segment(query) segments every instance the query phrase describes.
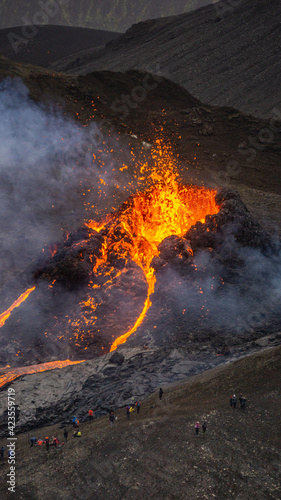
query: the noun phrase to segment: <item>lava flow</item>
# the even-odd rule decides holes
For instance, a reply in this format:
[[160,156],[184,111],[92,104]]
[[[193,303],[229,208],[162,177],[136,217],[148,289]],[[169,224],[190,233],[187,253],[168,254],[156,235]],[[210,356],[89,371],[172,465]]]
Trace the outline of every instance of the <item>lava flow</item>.
[[0,315],[0,328],[4,325],[6,321],[9,317],[13,310],[21,305],[28,297],[31,293],[31,292],[35,290],[36,287],[35,286],[29,289],[28,289],[23,293],[20,296],[9,308]]
[[52,370],[56,368],[63,368],[70,365],[73,365],[84,362],[84,360],[76,361],[65,360],[63,361],[59,361],[43,363],[38,365],[31,365],[24,367],[10,368],[12,369],[2,368],[6,372],[2,375],[0,375],[0,387],[2,387],[8,383],[12,382],[12,381],[21,376],[27,374],[32,374],[45,371]]

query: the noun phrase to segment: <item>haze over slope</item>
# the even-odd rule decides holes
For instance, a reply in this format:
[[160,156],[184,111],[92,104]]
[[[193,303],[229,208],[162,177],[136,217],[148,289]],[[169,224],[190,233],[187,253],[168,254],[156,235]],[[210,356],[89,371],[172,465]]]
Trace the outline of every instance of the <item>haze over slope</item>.
[[[20,0],[14,0],[12,7],[10,0],[0,0],[1,13],[0,28],[4,28],[26,24],[53,24],[84,27],[113,31],[119,31],[123,32],[127,29],[134,23],[150,18],[168,16],[190,11],[212,2],[212,0],[175,0],[171,2],[168,0],[142,0],[135,2],[124,0],[117,1],[113,0],[81,0],[78,2],[74,0],[61,0],[41,3],[36,0],[30,0],[23,2]],[[44,15],[39,15],[42,8],[47,13],[48,20],[44,19]],[[51,4],[51,11],[54,14],[49,14],[50,7],[41,8],[47,4]]]
[[96,70],[125,71],[134,68],[151,71],[163,75],[185,87],[190,93],[204,102],[215,105],[228,105],[255,116],[269,116],[274,108],[278,107],[281,101],[280,76],[281,64],[279,54],[281,39],[280,23],[281,5],[279,1],[274,0],[269,3],[265,0],[246,0],[234,8],[230,8],[222,18],[218,14],[217,6],[210,5],[194,12],[165,19],[150,20],[132,27],[122,36],[109,44],[97,54],[90,51],[65,60],[56,65],[55,69],[78,74],[86,74]]

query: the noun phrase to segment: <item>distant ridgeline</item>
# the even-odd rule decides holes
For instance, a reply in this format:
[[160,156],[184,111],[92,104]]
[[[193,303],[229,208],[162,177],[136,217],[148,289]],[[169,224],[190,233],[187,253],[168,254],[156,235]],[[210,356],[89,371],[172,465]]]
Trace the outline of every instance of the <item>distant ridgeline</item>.
[[47,24],[63,25],[84,27],[112,31],[124,32],[133,24],[144,20],[175,15],[199,8],[210,3],[214,3],[214,0],[175,0],[171,3],[170,0],[140,0],[136,3],[129,0],[81,0],[78,2],[75,0],[27,0],[23,3],[22,0],[13,0],[12,5],[10,0],[0,0],[0,8],[1,12],[0,25],[0,29],[28,24],[30,25]]

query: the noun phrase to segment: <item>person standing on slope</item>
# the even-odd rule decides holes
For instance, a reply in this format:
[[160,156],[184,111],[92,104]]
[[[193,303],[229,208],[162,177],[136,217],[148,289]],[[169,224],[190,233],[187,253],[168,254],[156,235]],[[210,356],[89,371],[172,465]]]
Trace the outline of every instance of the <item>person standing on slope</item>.
[[130,407],[128,404],[126,407],[126,412],[127,418],[129,421],[130,417]]
[[113,426],[114,420],[115,420],[114,411],[111,409],[109,416],[110,426]]
[[196,436],[199,436],[199,432],[200,426],[199,422],[197,421],[195,425],[195,430]]

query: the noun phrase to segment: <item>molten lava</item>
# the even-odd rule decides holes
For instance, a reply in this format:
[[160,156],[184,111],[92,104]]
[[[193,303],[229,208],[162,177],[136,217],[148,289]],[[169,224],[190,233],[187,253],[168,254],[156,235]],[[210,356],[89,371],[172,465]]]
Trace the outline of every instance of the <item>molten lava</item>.
[[73,365],[84,362],[84,360],[78,361],[73,361],[66,360],[62,361],[59,361],[43,363],[38,365],[33,365],[22,367],[12,368],[8,370],[2,375],[0,375],[0,387],[2,387],[8,383],[12,382],[12,381],[21,376],[27,374],[32,374],[46,371],[51,370],[57,368],[63,368],[70,365]]
[[22,294],[20,296],[9,308],[0,315],[0,328],[3,326],[13,310],[21,305],[28,297],[31,293],[31,292],[35,290],[36,287],[35,286],[27,290]]
[[[103,273],[110,262],[109,255],[113,253],[126,260],[130,257],[142,270],[148,283],[148,294],[142,311],[136,322],[129,331],[115,340],[111,347],[111,351],[115,350],[117,346],[125,342],[130,335],[134,332],[142,322],[151,304],[150,298],[153,293],[156,279],[151,263],[154,257],[159,254],[158,245],[166,238],[172,235],[182,236],[198,221],[205,222],[206,215],[218,213],[219,208],[215,201],[216,191],[206,188],[180,184],[173,173],[167,169],[164,179],[146,190],[131,197],[124,203],[116,217],[112,216],[112,222],[107,224],[107,230],[105,234],[100,258],[98,258],[94,267],[94,273]],[[89,221],[88,227],[98,230],[97,222]],[[116,226],[124,236],[121,240],[116,237]],[[104,228],[104,223],[100,224]]]

